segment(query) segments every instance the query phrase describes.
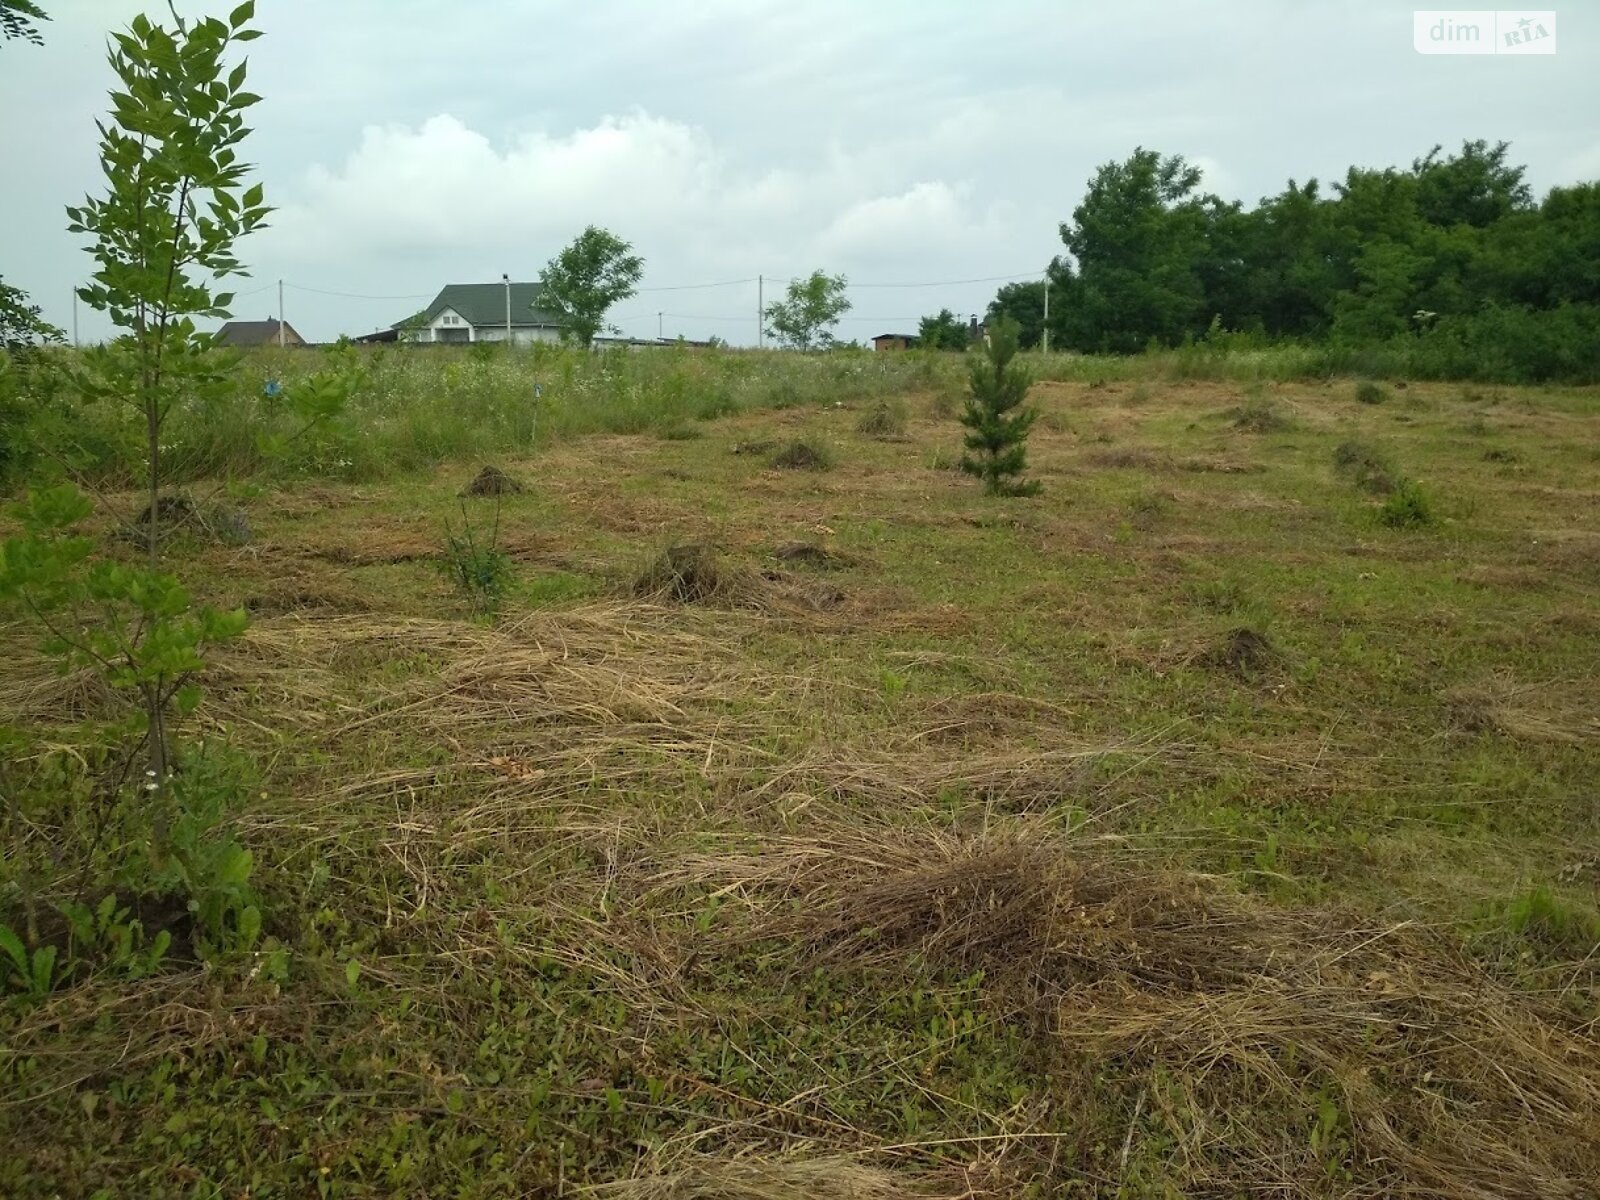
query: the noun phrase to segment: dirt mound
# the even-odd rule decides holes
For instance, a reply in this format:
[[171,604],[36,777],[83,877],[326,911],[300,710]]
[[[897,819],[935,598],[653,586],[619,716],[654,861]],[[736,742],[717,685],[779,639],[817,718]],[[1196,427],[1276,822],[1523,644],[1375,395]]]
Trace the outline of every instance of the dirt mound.
[[156,501],[147,503],[133,522],[112,536],[141,547],[148,546],[152,524],[159,526],[159,538],[167,539],[178,535],[226,545],[241,545],[251,541],[251,531],[248,519],[242,510],[225,504],[202,504],[183,492],[158,497]]
[[855,564],[854,560],[815,542],[791,541],[778,546],[773,555],[782,562],[828,570],[844,569]]
[[523,490],[523,486],[496,466],[484,466],[480,471],[460,494],[464,496],[500,496],[520,494]]
[[1279,432],[1292,428],[1293,422],[1272,401],[1257,397],[1227,411],[1226,416],[1231,419],[1233,427],[1249,433],[1262,434]]
[[743,590],[745,582],[741,574],[724,566],[715,548],[706,542],[686,542],[668,546],[634,581],[633,593],[642,598],[694,604],[730,599]]
[[1395,491],[1398,483],[1397,474],[1387,455],[1372,445],[1358,441],[1345,441],[1335,448],[1334,457],[1335,470],[1351,477],[1356,486],[1374,495],[1386,495]]
[[631,590],[634,596],[651,601],[757,609],[774,613],[826,612],[842,605],[847,597],[842,590],[773,569],[758,571],[726,562],[713,545],[697,541],[674,544],[650,562],[635,580]]
[[1238,627],[1227,633],[1221,643],[1198,657],[1202,665],[1241,675],[1251,675],[1269,668],[1279,662],[1280,654],[1265,634],[1248,627]]
[[772,454],[768,460],[770,466],[780,469],[819,471],[830,469],[833,464],[832,458],[825,448],[803,440],[797,440],[789,443]]

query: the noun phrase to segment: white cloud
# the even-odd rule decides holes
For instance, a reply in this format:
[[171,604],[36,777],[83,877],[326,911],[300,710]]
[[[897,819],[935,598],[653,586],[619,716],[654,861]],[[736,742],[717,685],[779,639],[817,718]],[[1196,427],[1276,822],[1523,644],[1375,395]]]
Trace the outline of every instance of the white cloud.
[[893,167],[864,168],[862,154],[834,144],[823,149],[813,170],[753,170],[723,154],[705,131],[641,111],[559,135],[542,130],[522,133],[501,146],[448,113],[416,125],[368,127],[342,164],[313,166],[274,218],[274,229],[262,238],[263,257],[308,262],[386,255],[418,260],[457,256],[466,262],[514,246],[523,260],[542,262],[588,222],[610,227],[645,252],[655,283],[697,282],[710,273],[835,269],[944,254],[950,247],[1003,235],[989,215],[973,211],[970,184],[934,179],[904,181]]
[[929,255],[942,254],[954,243],[985,236],[985,222],[970,213],[963,195],[971,190],[937,182],[919,182],[897,195],[873,197],[850,205],[831,222],[818,239],[819,248],[825,253],[854,258],[874,258],[919,253]]
[[655,221],[704,199],[718,170],[715,156],[705,135],[683,125],[641,114],[611,119],[561,138],[542,132],[525,134],[503,149],[447,113],[430,118],[417,127],[367,127],[358,148],[338,167],[313,166],[295,197],[277,216],[276,249],[293,256],[337,247],[341,250],[408,251],[502,245],[507,227],[529,237],[560,236],[590,221],[604,224],[642,215]]

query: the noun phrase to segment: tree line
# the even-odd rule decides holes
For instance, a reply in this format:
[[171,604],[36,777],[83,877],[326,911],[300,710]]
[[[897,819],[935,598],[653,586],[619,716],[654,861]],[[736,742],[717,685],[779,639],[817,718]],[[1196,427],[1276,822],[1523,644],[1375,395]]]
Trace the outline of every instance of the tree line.
[[[1405,168],[1353,168],[1326,190],[1317,180],[1294,182],[1250,209],[1201,190],[1201,171],[1181,158],[1139,148],[1125,160],[1100,166],[1060,235],[1065,250],[1048,264],[1050,348],[1091,353],[1124,353],[1229,337],[1234,343],[1315,342],[1348,349],[1399,351],[1414,373],[1511,379],[1600,378],[1600,182],[1555,187],[1537,202],[1505,144],[1478,140],[1447,156],[1437,147]],[[1017,320],[1024,348],[1040,346],[1045,332],[1046,279],[1002,286],[987,313]],[[960,342],[959,326],[948,312],[924,320],[925,342],[939,346]]]

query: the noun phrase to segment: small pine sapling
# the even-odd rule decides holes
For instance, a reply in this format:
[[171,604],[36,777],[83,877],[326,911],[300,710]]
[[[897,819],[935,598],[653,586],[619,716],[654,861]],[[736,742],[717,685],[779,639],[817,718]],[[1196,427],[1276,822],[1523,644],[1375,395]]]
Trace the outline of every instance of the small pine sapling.
[[963,441],[966,450],[960,464],[962,471],[983,479],[987,495],[1030,496],[1039,493],[1040,483],[1019,479],[1026,468],[1026,440],[1038,410],[1022,406],[1031,382],[1025,370],[1015,362],[1020,328],[1014,320],[1003,318],[991,324],[979,354],[970,365],[969,392],[960,421],[969,431]]

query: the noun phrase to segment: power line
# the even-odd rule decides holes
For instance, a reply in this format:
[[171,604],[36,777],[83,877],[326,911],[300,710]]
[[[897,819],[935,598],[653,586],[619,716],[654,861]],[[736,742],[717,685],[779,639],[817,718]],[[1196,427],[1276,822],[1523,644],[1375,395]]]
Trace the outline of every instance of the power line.
[[695,290],[725,287],[751,283],[757,281],[756,277],[709,283],[652,287],[635,289],[637,293]]
[[846,283],[847,290],[853,288],[912,288],[954,286],[970,284],[997,282],[1044,276],[1044,271],[1031,271],[1008,275],[989,277],[916,283]]
[[841,322],[850,321],[890,322],[895,321],[918,321],[928,314],[915,314],[917,315],[894,316],[843,316],[838,318]]
[[332,297],[368,300],[387,301],[429,299],[438,294],[434,292],[402,295],[378,295],[360,294],[326,290],[285,282],[285,286],[297,291]]

